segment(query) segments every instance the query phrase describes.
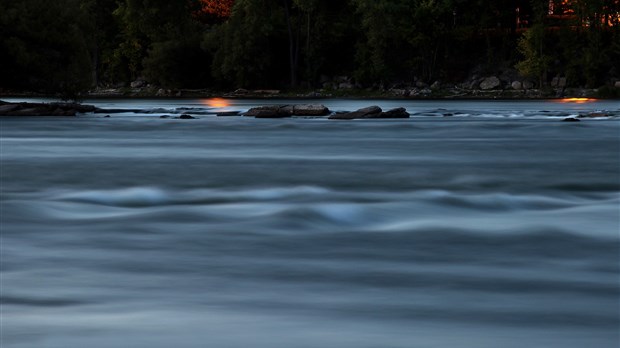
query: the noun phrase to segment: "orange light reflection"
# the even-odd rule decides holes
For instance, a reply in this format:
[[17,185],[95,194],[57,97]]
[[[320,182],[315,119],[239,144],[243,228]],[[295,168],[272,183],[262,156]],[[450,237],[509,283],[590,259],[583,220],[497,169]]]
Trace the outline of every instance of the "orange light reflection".
[[580,104],[584,103],[591,102],[595,101],[595,99],[589,98],[565,98],[558,100],[562,103],[576,103]]
[[224,108],[230,106],[230,104],[228,100],[221,98],[209,98],[211,99],[202,100],[203,104],[213,108]]

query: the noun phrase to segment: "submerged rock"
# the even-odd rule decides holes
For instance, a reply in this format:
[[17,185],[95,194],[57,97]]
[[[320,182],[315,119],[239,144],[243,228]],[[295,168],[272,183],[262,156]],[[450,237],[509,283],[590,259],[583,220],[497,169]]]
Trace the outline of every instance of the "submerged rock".
[[596,111],[595,112],[591,112],[583,114],[579,114],[578,117],[579,118],[593,118],[608,117],[612,115],[606,112]]
[[219,117],[226,116],[239,116],[240,112],[238,111],[227,111],[223,112],[220,112],[216,113],[216,116],[221,116]]
[[179,119],[196,119],[196,117],[194,117],[188,114],[183,114],[181,115],[180,115]]
[[572,117],[568,117],[570,118],[566,118],[561,121],[565,122],[580,122],[580,120],[579,119]]

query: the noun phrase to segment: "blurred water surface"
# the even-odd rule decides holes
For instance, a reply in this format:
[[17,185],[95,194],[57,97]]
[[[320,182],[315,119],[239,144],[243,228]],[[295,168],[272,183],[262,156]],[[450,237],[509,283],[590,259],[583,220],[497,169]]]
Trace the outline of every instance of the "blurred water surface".
[[[216,111],[244,111],[250,107],[279,101],[233,100],[220,105],[208,100],[94,100],[100,107],[144,110],[73,118],[0,118],[2,348],[43,347],[346,347],[618,347],[619,339],[620,126],[617,103],[499,102],[423,102],[323,100],[332,110],[351,110],[376,103],[384,108],[406,106],[412,119],[344,121],[298,118],[275,120],[213,116]],[[560,118],[604,110],[613,116],[574,123],[559,122]],[[198,120],[160,119],[159,115],[191,112]]]

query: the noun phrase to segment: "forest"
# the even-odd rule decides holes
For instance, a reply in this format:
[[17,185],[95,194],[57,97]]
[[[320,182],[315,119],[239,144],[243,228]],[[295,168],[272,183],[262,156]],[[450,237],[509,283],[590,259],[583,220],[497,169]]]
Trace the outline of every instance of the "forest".
[[378,88],[421,81],[426,82],[459,83],[475,72],[483,74],[495,74],[511,68],[540,88],[547,85],[553,77],[562,76],[568,85],[594,88],[615,83],[610,79],[620,77],[620,0],[339,0],[124,0],[0,0],[0,91],[31,91],[76,95],[96,87],[127,86],[138,78],[165,88],[207,88],[217,90],[244,88],[315,89],[339,76],[357,87]]

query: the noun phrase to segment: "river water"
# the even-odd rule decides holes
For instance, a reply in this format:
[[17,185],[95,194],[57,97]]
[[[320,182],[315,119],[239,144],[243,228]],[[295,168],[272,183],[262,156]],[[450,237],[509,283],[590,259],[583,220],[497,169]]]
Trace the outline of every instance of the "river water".
[[[119,347],[339,348],[484,347],[618,347],[620,311],[620,110],[618,102],[563,103],[555,101],[441,101],[321,100],[333,110],[351,110],[374,104],[387,108],[405,105],[412,119],[339,121],[318,118],[261,119],[213,116],[215,111],[242,111],[273,100],[91,100],[100,107],[144,111],[85,115],[74,118],[0,118],[2,347],[98,348]],[[613,116],[579,122],[559,122],[562,118],[600,110]],[[198,119],[159,119],[159,115],[190,112]]]

